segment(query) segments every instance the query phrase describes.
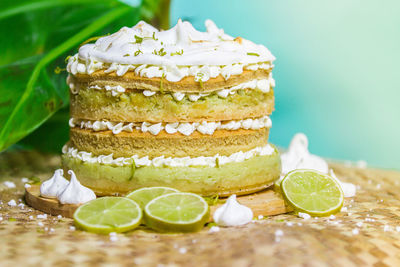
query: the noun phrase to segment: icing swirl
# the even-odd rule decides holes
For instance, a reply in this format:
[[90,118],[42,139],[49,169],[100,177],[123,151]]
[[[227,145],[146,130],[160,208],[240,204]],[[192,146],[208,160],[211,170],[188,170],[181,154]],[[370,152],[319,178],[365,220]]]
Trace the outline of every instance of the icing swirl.
[[207,32],[199,32],[188,22],[179,20],[176,26],[166,31],[159,31],[145,22],[141,21],[132,28],[124,27],[114,34],[100,38],[93,44],[87,44],[80,47],[78,54],[69,59],[67,69],[71,74],[82,73],[90,74],[99,69],[106,69],[106,73],[115,71],[117,75],[123,75],[129,70],[134,70],[137,74],[147,77],[163,77],[172,82],[180,81],[184,76],[194,76],[196,81],[206,81],[221,74],[226,79],[233,75],[242,73],[244,67],[254,68],[254,64],[271,68],[269,64],[276,59],[265,46],[256,44],[240,37],[234,38],[226,34],[210,20],[205,21]]

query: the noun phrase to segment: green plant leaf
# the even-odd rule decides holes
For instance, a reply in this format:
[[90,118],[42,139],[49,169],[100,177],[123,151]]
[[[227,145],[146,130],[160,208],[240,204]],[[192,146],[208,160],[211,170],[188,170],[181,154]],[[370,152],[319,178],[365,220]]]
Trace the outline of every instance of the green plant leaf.
[[56,83],[57,79],[54,74],[54,68],[49,67],[57,58],[75,46],[113,21],[127,13],[133,10],[131,7],[124,5],[119,5],[98,18],[83,29],[45,54],[39,54],[13,63],[0,66],[0,123],[2,126],[0,132],[0,151],[5,149],[35,129],[56,111],[68,102],[68,90]]
[[35,148],[46,151],[58,151],[68,137],[68,112],[69,90],[65,81],[68,73],[64,72],[58,74],[54,73],[55,68],[65,68],[65,57],[75,53],[78,45],[91,36],[96,36],[114,32],[118,30],[123,26],[132,26],[143,18],[157,26],[164,25],[163,29],[168,26],[170,0],[36,0],[1,0],[0,5],[0,31],[4,36],[0,41],[0,48],[2,52],[0,59],[0,152],[21,139],[18,146]]

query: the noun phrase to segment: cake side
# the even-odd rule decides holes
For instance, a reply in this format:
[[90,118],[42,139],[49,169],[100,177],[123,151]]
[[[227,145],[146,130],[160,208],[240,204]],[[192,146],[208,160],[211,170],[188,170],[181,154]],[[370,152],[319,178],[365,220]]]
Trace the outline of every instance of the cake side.
[[122,194],[143,186],[171,186],[184,191],[190,191],[204,195],[217,194],[248,193],[266,188],[280,175],[280,162],[277,150],[268,144],[268,135],[272,124],[269,116],[274,108],[274,81],[272,71],[274,58],[267,48],[239,37],[234,38],[226,34],[211,21],[206,22],[207,32],[198,32],[189,23],[180,21],[172,29],[161,32],[142,21],[132,28],[125,27],[116,33],[99,39],[93,44],[87,44],[79,48],[79,53],[69,58],[67,69],[70,74],[67,80],[71,93],[70,141],[63,149],[63,167],[75,169],[83,184],[95,190],[99,194]]

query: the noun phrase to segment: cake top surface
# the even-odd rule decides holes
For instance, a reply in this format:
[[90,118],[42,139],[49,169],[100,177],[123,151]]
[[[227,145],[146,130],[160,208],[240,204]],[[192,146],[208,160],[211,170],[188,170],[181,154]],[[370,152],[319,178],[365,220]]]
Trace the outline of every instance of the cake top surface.
[[265,46],[256,44],[240,37],[234,38],[224,33],[223,29],[219,29],[212,20],[205,20],[206,32],[197,31],[189,22],[179,20],[177,24],[171,29],[164,31],[160,31],[145,22],[141,21],[131,28],[127,27],[123,27],[117,32],[108,36],[102,37],[92,44],[86,44],[79,48],[78,58],[83,61],[97,61],[107,63],[127,64],[136,65],[181,66],[214,65],[220,66],[239,63],[244,64],[250,64],[273,61],[275,58]]

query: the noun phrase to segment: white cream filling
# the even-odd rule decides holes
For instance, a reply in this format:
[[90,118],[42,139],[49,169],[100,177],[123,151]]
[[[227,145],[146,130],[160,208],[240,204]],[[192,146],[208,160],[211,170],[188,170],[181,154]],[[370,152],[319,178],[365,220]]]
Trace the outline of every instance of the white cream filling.
[[118,134],[122,132],[133,132],[133,129],[144,132],[148,132],[154,135],[158,135],[163,130],[169,134],[173,134],[179,132],[187,136],[191,135],[195,130],[203,134],[212,135],[217,130],[231,130],[246,129],[257,130],[263,128],[269,128],[272,126],[272,122],[268,115],[260,118],[250,119],[214,122],[210,122],[202,121],[204,122],[181,123],[177,122],[173,123],[151,123],[147,122],[137,123],[130,123],[103,121],[99,121],[81,120],[73,118],[69,119],[69,127],[79,127],[82,129],[89,129],[95,131],[100,131],[109,130],[113,132],[113,134]]
[[162,156],[151,159],[148,156],[144,157],[140,157],[137,155],[130,157],[124,157],[114,158],[112,154],[106,155],[94,156],[91,152],[79,151],[75,148],[65,145],[62,149],[62,153],[74,158],[77,158],[83,162],[96,163],[108,165],[123,166],[128,166],[134,163],[136,167],[150,166],[159,167],[176,167],[199,166],[205,166],[214,167],[233,162],[242,162],[255,156],[261,156],[272,155],[275,150],[269,143],[265,146],[261,147],[257,147],[251,150],[244,152],[240,151],[230,155],[231,156],[221,156],[218,154],[214,156],[186,157],[168,157]]
[[[177,102],[182,100],[186,97],[191,101],[195,102],[201,98],[209,95],[215,93],[221,98],[225,98],[236,93],[237,90],[248,89],[252,89],[259,90],[264,93],[269,93],[270,89],[275,87],[275,81],[272,77],[272,72],[267,79],[255,79],[229,88],[207,93],[195,93],[175,92],[171,92],[173,97]],[[88,87],[91,89],[111,91],[113,97],[121,94],[125,92],[127,89],[119,85],[115,86],[108,86],[102,87],[96,85]],[[69,85],[70,89],[73,94],[77,94],[79,92],[79,88],[74,83],[70,81],[70,77],[68,75],[67,80],[67,84]],[[148,96],[152,96],[159,92],[148,90],[143,90],[143,95]]]
[[144,64],[140,65],[113,63],[107,63],[96,61],[89,59],[89,62],[80,60],[77,54],[69,58],[67,67],[67,71],[73,75],[80,74],[91,74],[98,70],[104,70],[105,73],[115,72],[118,76],[122,76],[129,71],[134,71],[136,75],[143,77],[152,78],[156,77],[160,78],[163,77],[167,80],[173,82],[178,82],[183,78],[189,76],[194,76],[196,82],[206,82],[211,78],[215,78],[222,74],[225,80],[229,79],[232,75],[237,75],[242,74],[244,69],[255,71],[259,69],[270,70],[275,66],[269,62],[253,63],[245,65],[246,64],[236,63],[228,65],[216,66],[174,66],[173,68],[166,66],[159,66]]
[[188,22],[183,22],[179,20],[176,26],[166,31],[159,31],[150,25],[142,21],[132,28],[124,27],[115,33],[98,39],[95,43],[85,44],[79,48],[79,53],[69,58],[67,68],[68,72],[75,74],[79,73],[90,74],[97,70],[103,69],[107,72],[115,72],[119,76],[124,75],[127,71],[132,70],[138,75],[145,77],[163,77],[169,81],[176,82],[187,76],[194,76],[197,81],[206,81],[221,74],[226,79],[233,75],[242,73],[244,68],[255,70],[259,68],[270,69],[275,58],[265,46],[256,44],[248,40],[241,38],[236,39],[226,34],[210,20],[205,21],[207,32],[199,32]]

